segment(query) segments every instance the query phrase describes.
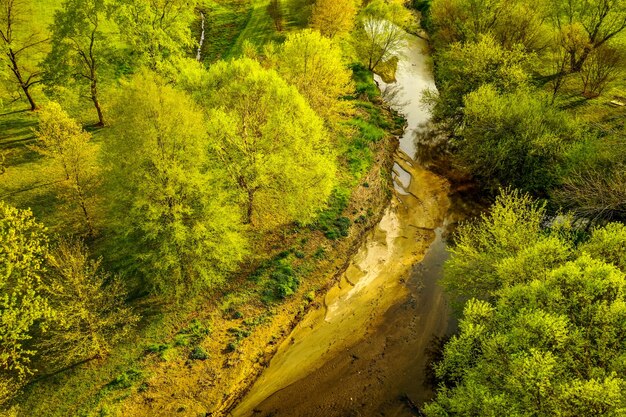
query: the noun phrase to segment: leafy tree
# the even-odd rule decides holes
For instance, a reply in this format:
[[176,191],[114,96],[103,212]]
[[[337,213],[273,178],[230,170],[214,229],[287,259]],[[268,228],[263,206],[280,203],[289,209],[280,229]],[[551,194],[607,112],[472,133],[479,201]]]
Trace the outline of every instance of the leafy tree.
[[[579,252],[565,227],[547,234],[538,224],[541,210],[525,196],[507,194],[499,199],[491,214],[472,227],[460,228],[459,235],[462,249],[454,251],[445,271],[450,272],[449,264],[456,265],[452,279],[461,282],[463,269],[480,280],[480,272],[468,269],[471,264],[487,271],[490,278],[481,289],[490,295],[488,301],[471,299],[466,303],[458,334],[445,345],[442,360],[434,366],[441,383],[435,400],[424,408],[426,416],[590,416],[594,415],[619,416],[624,411],[626,382],[623,378],[626,367],[623,345],[626,341],[626,275],[608,262],[603,253],[594,251],[595,244],[616,233],[615,227],[595,231],[597,242]],[[469,282],[460,287],[462,295],[471,296],[477,289]],[[622,237],[613,240],[616,249]],[[511,231],[518,240],[514,243]],[[480,236],[474,244],[476,232]]]
[[221,281],[225,273],[234,269],[243,258],[245,245],[239,213],[231,204],[232,198],[224,188],[222,175],[208,160],[209,145],[203,115],[190,97],[166,84],[165,80],[143,71],[124,84],[122,92],[113,109],[114,125],[103,147],[104,159],[109,169],[107,177],[112,200],[111,221],[120,237],[119,247],[127,249],[137,268],[156,290],[173,292],[177,290],[208,288]]
[[42,51],[42,47],[47,41],[46,37],[25,20],[30,13],[26,0],[0,0],[0,64],[9,68],[11,74],[10,76],[25,95],[33,111],[37,109],[37,105],[32,95],[32,87],[42,82],[42,73],[37,62]]
[[444,287],[455,296],[462,298],[493,296],[501,287],[503,283],[497,269],[499,264],[505,259],[528,248],[537,247],[541,240],[545,245],[546,253],[536,252],[528,253],[529,258],[534,254],[550,263],[552,259],[563,260],[564,253],[558,250],[552,252],[554,256],[547,255],[548,248],[552,242],[541,237],[541,225],[545,215],[545,208],[534,201],[530,196],[514,191],[507,191],[498,196],[488,213],[482,215],[479,220],[463,224],[458,228],[454,245],[450,250],[452,256],[445,266]]
[[603,227],[594,229],[589,240],[580,247],[581,252],[587,253],[594,258],[603,260],[615,266],[626,273],[626,251],[623,249],[626,248],[626,225],[619,223],[610,223]]
[[196,0],[113,0],[113,16],[119,27],[122,39],[129,46],[131,56],[136,67],[146,65],[151,69],[164,74],[169,74],[178,59],[188,54],[196,44],[191,32],[191,25],[196,17],[195,12]]
[[556,0],[548,0],[548,14],[556,27],[561,33],[568,34],[563,38],[570,41],[563,44],[569,56],[569,70],[573,72],[581,71],[585,62],[594,51],[614,39],[626,29],[626,3],[622,0],[570,0],[566,1]]
[[59,85],[66,83],[68,79],[72,79],[79,87],[88,89],[88,96],[93,104],[98,116],[98,126],[104,126],[105,121],[100,99],[99,91],[100,81],[103,69],[110,55],[111,39],[106,34],[103,29],[106,17],[106,5],[105,0],[65,0],[61,9],[56,12],[52,29],[52,49],[45,62],[48,83]]
[[91,235],[95,234],[91,205],[93,188],[97,183],[97,176],[95,156],[95,150],[90,143],[91,135],[83,130],[75,120],[71,119],[58,103],[51,102],[44,107],[40,113],[39,129],[35,132],[38,139],[35,149],[42,154],[53,158],[60,168],[64,179],[62,183],[67,194],[79,206],[84,218],[88,233]]
[[309,222],[325,204],[333,186],[336,164],[330,141],[320,118],[314,113],[294,87],[288,85],[275,71],[263,69],[258,62],[248,59],[242,59],[230,62],[219,62],[211,67],[202,90],[203,99],[212,109],[209,113],[208,131],[211,141],[211,148],[228,171],[234,186],[239,189],[239,199],[244,207],[244,219],[256,227],[268,228],[293,221]]
[[313,110],[331,124],[339,119],[340,114],[349,110],[348,103],[339,99],[353,91],[353,86],[351,80],[351,71],[344,65],[341,49],[330,40],[321,36],[317,31],[305,30],[288,36],[285,42],[280,48],[277,61],[277,69],[280,75],[289,83],[295,86],[308,102]]
[[311,17],[310,25],[313,29],[317,29],[322,35],[331,38],[349,33],[354,27],[357,14],[360,4],[360,0],[317,0],[314,5]]
[[549,100],[538,93],[521,89],[512,93],[499,94],[492,85],[486,85],[465,96],[464,126],[459,133],[457,155],[462,165],[485,184],[510,185],[528,191],[545,192],[557,183],[557,168],[563,159],[566,147],[576,135],[576,128],[572,121],[566,114],[550,105]]
[[374,71],[381,65],[390,61],[400,53],[406,39],[406,34],[404,27],[408,25],[412,18],[402,3],[397,1],[374,0],[367,5],[360,14],[359,21],[355,35],[355,40],[357,44],[357,52],[360,58],[370,71]]
[[533,55],[525,52],[519,47],[507,50],[502,47],[491,36],[483,36],[478,41],[465,44],[456,43],[436,56],[438,64],[436,70],[439,92],[435,96],[431,94],[430,101],[435,105],[434,112],[437,119],[458,118],[462,115],[463,97],[467,94],[476,90],[484,84],[490,84],[501,92],[511,92],[529,83],[529,71],[533,66]]
[[36,324],[51,318],[52,312],[48,300],[42,292],[42,276],[45,271],[44,261],[48,250],[48,241],[45,227],[36,221],[29,210],[19,210],[0,201],[0,382],[0,403],[12,395],[23,380],[34,371],[30,368],[30,359],[36,352],[29,344]]
[[532,3],[525,0],[489,0],[485,1],[467,0],[433,0],[430,10],[431,21],[434,27],[436,44],[441,48],[456,42],[478,42],[483,35],[492,36],[501,46],[507,49],[512,48],[518,45],[523,45],[525,50],[534,51],[543,49],[550,41],[544,25],[544,12],[541,2]]
[[41,343],[41,347],[51,362],[61,366],[68,366],[80,361],[103,356],[109,353],[114,344],[126,336],[139,318],[125,304],[126,292],[120,280],[101,270],[101,259],[91,261],[86,247],[81,241],[61,240],[47,257],[48,272],[46,276],[45,291],[56,313],[46,337]]

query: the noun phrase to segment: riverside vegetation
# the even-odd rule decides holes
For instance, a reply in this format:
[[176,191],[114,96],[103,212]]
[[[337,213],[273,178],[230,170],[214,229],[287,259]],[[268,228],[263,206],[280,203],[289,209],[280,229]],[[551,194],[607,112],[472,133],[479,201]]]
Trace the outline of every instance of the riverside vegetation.
[[[352,0],[337,2],[339,15],[325,5],[302,1],[88,0],[44,1],[0,0],[1,95],[0,140],[0,407],[2,415],[141,415],[138,399],[146,393],[163,394],[182,388],[160,386],[159,373],[186,373],[195,363],[197,376],[186,377],[188,385],[211,369],[222,388],[209,389],[209,396],[188,406],[182,398],[171,412],[199,413],[218,409],[262,360],[252,348],[280,338],[301,311],[309,306],[346,261],[363,232],[376,223],[390,195],[388,163],[404,120],[383,107],[371,73],[370,57],[357,52],[366,41],[382,65],[388,56],[384,46],[373,48],[362,21],[410,15],[400,2],[375,1],[365,5]],[[201,34],[205,39],[197,55]]]
[[626,274],[626,185],[625,87],[626,2],[622,0],[486,0],[416,0],[410,5],[398,0],[150,0],[0,0],[0,106],[0,415],[195,415],[223,412],[266,361],[281,338],[341,269],[362,233],[377,222],[389,196],[389,160],[404,120],[383,106],[371,73],[392,74],[404,30],[418,31],[410,6],[419,12],[431,40],[438,90],[424,96],[434,115],[429,136],[415,138],[434,151],[433,168],[478,186],[485,198],[495,197],[494,206],[481,217],[459,228],[443,282],[460,309],[459,331],[443,347],[433,366],[438,388],[434,400],[422,408],[428,416],[620,416],[625,414]]
[[459,227],[442,282],[456,302],[460,319],[458,332],[444,346],[433,366],[438,387],[435,399],[422,408],[426,416],[626,416],[625,348],[626,344],[625,276],[626,156],[626,2],[598,0],[543,1],[503,0],[476,2],[465,0],[417,1],[413,3],[423,14],[422,22],[431,37],[438,91],[426,94],[425,101],[434,110],[433,134],[417,140],[438,152],[438,169],[453,169],[456,178],[472,179],[488,195],[498,195],[492,207],[480,218]]

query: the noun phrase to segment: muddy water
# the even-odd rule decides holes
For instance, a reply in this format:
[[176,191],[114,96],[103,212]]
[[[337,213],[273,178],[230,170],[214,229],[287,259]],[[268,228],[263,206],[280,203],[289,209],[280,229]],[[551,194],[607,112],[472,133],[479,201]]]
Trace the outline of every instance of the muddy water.
[[382,220],[367,238],[338,284],[326,295],[323,306],[310,312],[281,346],[267,368],[233,412],[231,416],[338,416],[416,416],[414,405],[427,400],[431,394],[426,384],[426,351],[433,338],[445,334],[449,326],[449,311],[438,282],[446,255],[444,233],[451,216],[450,189],[448,181],[424,169],[413,159],[416,152],[413,143],[414,131],[429,118],[428,112],[420,105],[421,92],[426,88],[435,88],[425,52],[426,44],[416,37],[409,37],[397,71],[397,83],[387,85],[377,80],[391,104],[406,115],[408,124],[395,159],[394,178],[396,193]]

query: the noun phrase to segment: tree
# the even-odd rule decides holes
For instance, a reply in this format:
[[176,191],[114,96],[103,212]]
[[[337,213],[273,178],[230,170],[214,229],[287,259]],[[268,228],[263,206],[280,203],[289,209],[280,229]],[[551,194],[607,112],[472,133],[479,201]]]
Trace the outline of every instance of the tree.
[[0,0],[0,52],[2,56],[0,63],[8,67],[18,87],[24,94],[29,102],[32,111],[37,110],[37,105],[32,95],[32,87],[42,82],[42,72],[39,68],[37,60],[42,51],[40,47],[47,42],[47,38],[26,21],[26,17],[31,13],[25,0]]
[[486,1],[466,0],[433,0],[430,10],[431,17],[435,32],[434,36],[438,49],[456,42],[464,43],[471,42],[476,42],[483,36],[487,35],[491,36],[503,47],[507,49],[522,45],[526,51],[534,51],[541,50],[549,43],[549,39],[544,28],[544,16],[542,4],[535,2],[531,3],[525,0],[490,0]]
[[361,13],[355,37],[358,54],[370,71],[375,71],[380,65],[390,61],[400,53],[406,39],[406,34],[403,28],[412,18],[403,4],[396,1],[374,0],[365,7]]
[[113,110],[114,124],[103,146],[103,157],[108,167],[107,176],[111,202],[111,221],[120,237],[118,246],[125,249],[136,267],[148,281],[153,289],[171,293],[208,288],[220,282],[226,273],[233,270],[244,257],[246,245],[238,210],[232,206],[230,192],[224,188],[222,174],[208,159],[209,144],[203,115],[190,97],[168,85],[160,77],[142,71],[125,84]]
[[538,93],[522,89],[508,94],[499,94],[493,86],[486,85],[465,96],[463,128],[459,132],[456,144],[458,148],[457,155],[461,165],[465,167],[484,184],[506,185],[533,192],[546,192],[558,182],[557,168],[564,159],[565,151],[570,143],[575,139],[577,132],[576,125],[566,114],[550,105],[548,97],[543,97]]
[[55,316],[46,337],[40,344],[42,350],[53,363],[59,366],[69,366],[81,361],[104,356],[109,353],[113,345],[126,336],[139,319],[125,303],[126,293],[119,278],[113,277],[101,269],[101,259],[91,260],[84,244],[79,241],[61,240],[47,257],[48,272],[46,276],[45,291],[55,311]]
[[114,0],[114,9],[113,16],[119,27],[122,39],[130,49],[130,53],[136,68],[146,64],[150,69],[169,75],[177,60],[185,56],[197,44],[191,33],[191,25],[196,17],[195,12],[196,0]]
[[621,50],[610,45],[606,44],[592,51],[581,67],[580,74],[583,86],[583,96],[590,98],[597,97],[602,93],[608,84],[616,79],[624,67],[624,55]]
[[294,221],[309,222],[326,203],[334,183],[336,163],[329,139],[321,119],[314,113],[294,87],[288,85],[275,71],[263,69],[258,62],[248,59],[242,59],[230,62],[219,62],[210,68],[206,82],[202,88],[203,99],[212,109],[209,113],[208,130],[212,149],[228,172],[235,187],[239,189],[245,221],[256,227],[268,228]]
[[351,73],[344,64],[342,57],[341,49],[330,40],[323,37],[316,31],[305,30],[288,36],[285,42],[280,48],[277,61],[277,69],[280,75],[289,83],[295,86],[308,102],[313,109],[331,125],[338,120],[341,113],[349,110],[348,103],[339,99],[349,94],[354,90],[351,80]]
[[48,250],[48,241],[45,227],[36,221],[29,210],[19,210],[0,201],[0,382],[0,403],[15,392],[27,376],[31,375],[33,371],[30,366],[30,359],[36,352],[29,344],[34,329],[40,322],[45,328],[45,322],[53,315],[48,301],[42,291],[42,277],[45,272],[44,260]]
[[270,0],[267,9],[268,13],[274,22],[275,28],[278,32],[282,32],[284,24],[284,19],[280,0]]
[[564,44],[570,59],[569,71],[574,72],[581,71],[585,62],[594,51],[612,40],[626,29],[626,3],[622,0],[550,0],[548,13],[555,27],[563,33],[574,32],[578,34],[575,39],[580,41]]
[[467,94],[476,90],[484,84],[490,84],[500,92],[510,92],[527,85],[529,81],[529,72],[533,67],[535,55],[524,52],[521,47],[514,48],[507,50],[501,46],[490,36],[483,36],[476,42],[469,42],[465,44],[456,43],[437,55],[436,76],[438,80],[439,91],[431,101],[434,105],[434,113],[436,118],[441,120],[450,119],[458,122],[463,113],[463,97]]
[[[491,277],[483,288],[482,300],[471,299],[466,303],[458,333],[445,345],[442,360],[434,366],[440,384],[435,400],[423,408],[426,416],[565,416],[620,415],[626,404],[623,393],[626,388],[623,345],[626,340],[626,274],[607,262],[615,262],[612,255],[623,251],[624,234],[615,227],[595,230],[592,244],[577,249],[575,236],[564,226],[546,231],[538,224],[542,210],[527,197],[509,194],[500,198],[490,214],[470,228],[459,229],[459,241],[463,249],[454,251],[446,266],[446,276],[451,263],[479,278],[481,273],[467,269],[471,265],[478,266]],[[597,244],[615,234],[608,254],[596,250]],[[465,283],[458,295],[473,296],[465,290],[475,291],[471,283]],[[455,268],[454,281],[462,282],[461,270]]]
[[98,118],[97,126],[104,126],[105,122],[98,89],[100,84],[101,73],[110,54],[111,40],[106,35],[103,29],[106,16],[106,5],[105,0],[66,0],[61,8],[55,14],[52,36],[52,49],[45,61],[48,83],[61,85],[69,79],[73,80],[80,86],[88,87],[88,95],[96,110]]
[[360,1],[356,0],[317,0],[314,5],[310,21],[310,25],[313,29],[317,29],[321,34],[327,37],[332,38],[351,32],[354,27],[358,9],[360,5]]
[[95,156],[95,150],[90,143],[91,135],[83,130],[75,120],[71,119],[58,103],[51,102],[44,107],[40,114],[39,128],[36,132],[38,142],[35,148],[39,153],[53,158],[60,168],[64,179],[62,183],[70,197],[81,209],[89,236],[94,234],[93,216],[90,206],[93,189],[97,184],[97,174]]

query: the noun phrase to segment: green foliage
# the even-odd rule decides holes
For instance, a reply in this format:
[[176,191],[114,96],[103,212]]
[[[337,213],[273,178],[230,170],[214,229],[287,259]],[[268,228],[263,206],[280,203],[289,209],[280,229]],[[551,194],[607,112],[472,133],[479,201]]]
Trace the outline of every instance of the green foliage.
[[321,119],[314,113],[294,87],[289,86],[274,71],[263,69],[258,62],[248,59],[217,63],[211,67],[202,87],[202,101],[212,108],[209,112],[208,131],[211,142],[211,149],[228,172],[231,180],[229,185],[239,190],[239,201],[245,209],[243,214],[247,222],[258,228],[268,228],[294,221],[308,223],[325,204],[333,185],[336,168],[335,157]]
[[353,79],[355,83],[355,91],[358,97],[362,96],[370,101],[376,98],[380,97],[380,91],[374,82],[373,73],[367,69],[363,64],[352,64],[351,68],[353,72]]
[[45,292],[49,299],[55,313],[46,337],[39,344],[51,362],[62,368],[84,360],[103,357],[109,354],[116,343],[126,337],[139,319],[125,303],[126,292],[119,278],[102,271],[100,266],[101,259],[91,260],[83,243],[61,240],[47,257],[48,272],[45,281]]
[[307,101],[313,110],[331,125],[340,119],[341,114],[350,112],[349,102],[340,99],[352,92],[351,74],[344,64],[341,50],[339,46],[315,31],[305,30],[287,36],[285,43],[280,46],[277,58],[277,71],[287,82],[295,86]]
[[[528,194],[522,194],[517,191],[505,191],[498,197],[488,213],[482,215],[479,220],[460,225],[455,238],[455,244],[450,250],[452,256],[445,266],[443,286],[458,298],[489,297],[495,294],[504,284],[498,270],[502,262],[530,247],[532,251],[522,255],[531,261],[536,259],[537,254],[536,245],[544,245],[547,250],[552,243],[549,237],[541,237],[541,225],[545,215],[545,207],[536,203]],[[561,260],[559,248],[553,248],[556,261]],[[552,258],[547,256],[543,259],[548,260]]]
[[589,240],[580,247],[581,252],[587,253],[594,258],[603,260],[608,263],[612,264],[618,268],[623,272],[626,272],[626,226],[621,223],[610,223],[604,227],[594,229]]
[[437,64],[436,68],[436,75],[439,91],[434,97],[430,97],[429,101],[434,102],[434,113],[436,117],[442,120],[449,117],[459,117],[462,113],[464,95],[476,90],[484,84],[490,84],[499,92],[511,92],[527,85],[530,79],[528,71],[532,68],[534,57],[518,46],[506,50],[490,36],[481,36],[477,41],[464,44],[456,43],[436,55]]
[[196,43],[191,32],[191,25],[196,17],[195,12],[196,0],[113,0],[113,18],[118,25],[123,42],[131,49],[129,53],[133,60],[133,67],[138,68],[144,65],[162,74],[173,74],[181,58],[185,57]]
[[98,91],[100,81],[113,53],[111,39],[103,29],[106,18],[106,5],[105,0],[65,0],[62,7],[55,14],[51,43],[52,49],[44,64],[46,71],[46,84],[51,85],[64,85],[70,80],[76,84],[81,94],[90,97],[97,112],[100,126],[105,124]]
[[42,324],[41,328],[45,329],[46,321],[53,317],[53,312],[43,291],[43,275],[45,271],[45,257],[48,252],[48,241],[45,227],[36,221],[29,210],[19,210],[0,201],[0,378],[6,384],[0,384],[0,404],[14,394],[21,381],[32,373],[29,362],[36,352],[29,343],[33,332],[38,323]]
[[493,86],[487,85],[465,96],[464,125],[459,134],[458,155],[462,165],[487,186],[511,185],[522,190],[540,193],[544,193],[558,182],[558,169],[568,145],[576,138],[577,128],[568,115],[550,105],[547,99],[536,92],[521,90],[506,94],[499,94]]
[[75,204],[80,210],[88,233],[94,236],[93,211],[95,188],[99,185],[98,177],[99,171],[96,160],[96,151],[91,143],[91,135],[83,130],[77,122],[69,117],[59,104],[51,102],[41,108],[39,124],[36,134],[38,141],[34,148],[39,153],[54,159],[59,172],[61,193],[71,202]]
[[361,2],[360,0],[316,0],[311,17],[310,27],[319,31],[323,35],[330,38],[347,34],[354,28],[357,12]]
[[321,212],[318,218],[314,224],[315,229],[322,231],[328,239],[335,240],[348,235],[350,226],[350,220],[342,215],[348,204],[350,193],[348,189],[340,187],[334,189],[329,200],[329,205],[327,209]]
[[[626,275],[608,262],[603,253],[594,252],[592,258],[583,246],[582,252],[575,251],[567,233],[547,233],[539,227],[541,210],[526,197],[508,194],[500,198],[490,217],[484,217],[479,226],[460,229],[461,243],[454,250],[446,270],[447,280],[464,281],[463,273],[470,275],[475,282],[464,282],[454,290],[468,296],[490,296],[490,302],[471,299],[466,303],[458,332],[445,346],[442,360],[434,366],[441,384],[435,400],[424,408],[426,416],[532,416],[564,416],[621,415],[626,405],[623,393],[626,387],[623,377],[626,367],[623,345],[626,341]],[[613,227],[594,231],[596,241],[622,231]],[[474,286],[482,271],[490,278]],[[470,270],[470,264],[482,270]]]
[[205,288],[213,286],[221,281],[225,273],[232,270],[242,260],[246,246],[238,211],[230,205],[231,195],[223,187],[223,176],[208,160],[209,141],[206,136],[204,117],[189,96],[165,84],[163,80],[148,73],[142,73],[128,82],[114,110],[115,124],[103,147],[104,157],[109,169],[108,175],[111,200],[116,203],[111,214],[111,221],[122,234],[119,238],[133,243],[128,249],[139,269],[155,290],[164,291]]
[[193,319],[189,325],[185,328],[179,331],[175,338],[175,344],[181,346],[196,345],[206,338],[211,332],[210,326],[204,324],[199,320]]
[[205,360],[209,359],[209,355],[205,349],[199,346],[196,346],[192,351],[189,356],[190,359],[195,360]]

